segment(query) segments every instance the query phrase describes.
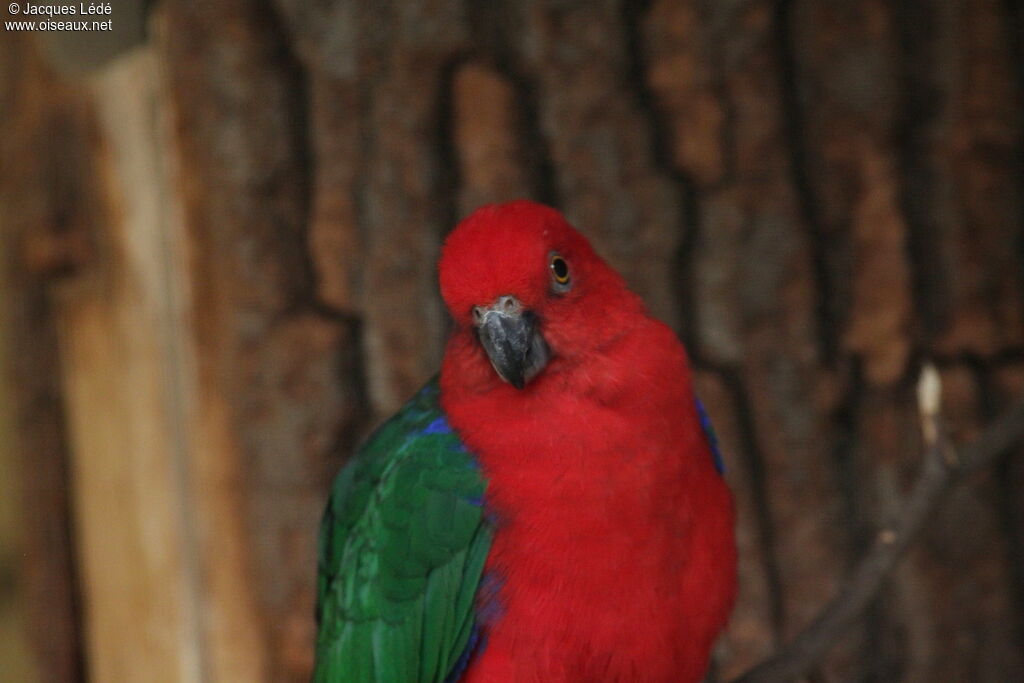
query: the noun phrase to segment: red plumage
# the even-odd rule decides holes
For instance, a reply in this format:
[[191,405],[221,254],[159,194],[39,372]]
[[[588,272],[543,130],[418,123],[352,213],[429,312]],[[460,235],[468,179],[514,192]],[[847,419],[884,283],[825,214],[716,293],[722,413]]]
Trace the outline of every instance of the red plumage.
[[[733,501],[717,470],[697,413],[685,351],[669,328],[649,316],[640,300],[556,211],[528,201],[484,207],[460,223],[447,240],[440,263],[441,291],[457,326],[445,352],[441,377],[442,405],[464,442],[478,457],[488,481],[487,504],[495,516],[497,528],[486,572],[497,581],[497,604],[481,617],[486,643],[463,678],[468,681],[698,681],[705,672],[712,643],[726,621],[736,591]],[[510,294],[538,316],[552,356],[544,370],[521,390],[501,380],[474,334],[470,309]],[[555,252],[570,265],[571,289],[554,293],[549,262]]]

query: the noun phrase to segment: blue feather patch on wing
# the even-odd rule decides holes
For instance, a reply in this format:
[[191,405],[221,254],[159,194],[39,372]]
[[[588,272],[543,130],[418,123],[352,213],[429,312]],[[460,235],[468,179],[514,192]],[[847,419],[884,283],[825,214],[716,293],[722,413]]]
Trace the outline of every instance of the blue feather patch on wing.
[[426,435],[437,434],[449,434],[453,432],[445,417],[441,416],[433,421],[423,429],[422,434]]
[[720,474],[724,474],[725,468],[717,437],[707,413],[699,399],[695,399],[697,411],[701,426],[709,443],[713,455],[715,468]]
[[468,643],[445,680],[445,683],[454,683],[460,679],[467,669],[472,659],[486,648],[487,644],[486,628],[494,624],[503,614],[504,610],[500,600],[499,593],[504,583],[501,577],[492,571],[487,571],[482,576],[476,599],[475,620]]
[[484,572],[478,589],[476,615],[479,623],[489,627],[504,615],[504,609],[500,595],[505,580],[491,569]]
[[478,625],[474,624],[471,631],[470,638],[465,648],[453,666],[444,683],[455,683],[460,679],[467,669],[470,661],[477,652],[483,650],[485,646],[486,640],[481,634]]

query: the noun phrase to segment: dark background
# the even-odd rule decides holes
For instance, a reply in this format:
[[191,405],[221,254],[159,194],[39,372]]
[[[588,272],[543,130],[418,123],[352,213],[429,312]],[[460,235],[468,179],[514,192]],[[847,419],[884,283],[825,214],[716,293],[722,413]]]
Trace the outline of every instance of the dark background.
[[[361,437],[437,370],[447,322],[436,292],[435,262],[444,233],[479,204],[527,195],[559,207],[688,345],[699,391],[719,431],[740,517],[741,597],[716,657],[716,675],[727,680],[767,655],[818,611],[882,524],[890,523],[921,456],[914,384],[923,359],[936,360],[944,382],[944,413],[954,441],[970,439],[1024,384],[1024,5],[1018,0],[656,0],[652,2],[236,0],[113,2],[109,34],[4,31],[0,44],[0,659],[6,680],[306,680],[311,663],[315,528],[330,480]],[[952,493],[854,632],[836,647],[813,681],[1003,681],[1024,679],[1024,460],[1018,451]]]

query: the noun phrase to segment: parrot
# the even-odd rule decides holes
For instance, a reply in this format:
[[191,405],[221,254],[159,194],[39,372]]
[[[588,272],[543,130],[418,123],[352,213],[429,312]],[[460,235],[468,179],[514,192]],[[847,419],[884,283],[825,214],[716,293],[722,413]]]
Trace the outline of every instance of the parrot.
[[709,418],[694,393],[686,352],[670,327],[651,316],[641,299],[557,210],[525,199],[481,207],[458,223],[441,246],[438,270],[441,297],[453,322],[438,373],[368,439],[335,479],[319,529],[314,680],[319,683],[377,681],[558,683],[577,681],[694,682],[705,676],[714,642],[726,624],[737,590],[733,503]]

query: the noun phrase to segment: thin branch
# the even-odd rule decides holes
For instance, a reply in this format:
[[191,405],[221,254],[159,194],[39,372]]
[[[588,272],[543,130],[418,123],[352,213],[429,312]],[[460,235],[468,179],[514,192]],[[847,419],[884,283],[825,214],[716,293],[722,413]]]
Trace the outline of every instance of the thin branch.
[[913,542],[932,515],[944,494],[970,474],[989,465],[1024,437],[1024,396],[1019,397],[1009,409],[987,427],[979,437],[959,449],[953,448],[944,435],[939,418],[939,377],[929,365],[922,374],[919,395],[923,434],[926,448],[920,472],[907,497],[894,526],[879,532],[866,556],[862,559],[838,595],[789,643],[774,655],[738,678],[733,683],[772,683],[793,680],[809,672],[867,608],[904,552]]

